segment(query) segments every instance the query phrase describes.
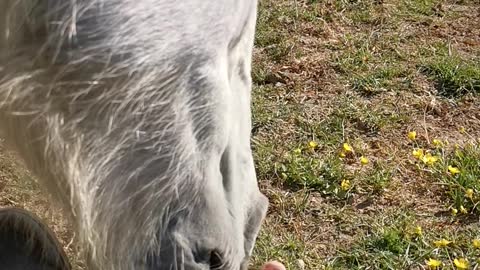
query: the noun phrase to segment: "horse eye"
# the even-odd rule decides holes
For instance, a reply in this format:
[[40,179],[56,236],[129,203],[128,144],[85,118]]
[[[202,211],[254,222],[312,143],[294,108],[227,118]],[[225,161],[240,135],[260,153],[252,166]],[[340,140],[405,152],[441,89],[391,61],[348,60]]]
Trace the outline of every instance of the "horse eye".
[[217,251],[215,250],[210,252],[209,263],[209,265],[210,269],[215,270],[216,270],[220,269],[223,265],[223,260],[222,255]]

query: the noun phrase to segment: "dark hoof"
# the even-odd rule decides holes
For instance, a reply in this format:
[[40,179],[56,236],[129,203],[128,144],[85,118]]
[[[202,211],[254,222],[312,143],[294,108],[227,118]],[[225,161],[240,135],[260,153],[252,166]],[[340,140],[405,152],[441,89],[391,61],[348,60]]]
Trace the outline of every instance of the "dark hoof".
[[67,270],[71,269],[64,251],[51,230],[41,222],[41,220],[28,212],[24,210],[12,208],[0,209],[0,269],[19,270]]

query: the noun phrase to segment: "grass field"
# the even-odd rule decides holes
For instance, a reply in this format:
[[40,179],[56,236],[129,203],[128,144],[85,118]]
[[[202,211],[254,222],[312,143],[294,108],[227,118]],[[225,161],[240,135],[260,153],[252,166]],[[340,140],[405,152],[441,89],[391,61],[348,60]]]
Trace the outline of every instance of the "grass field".
[[477,207],[480,197],[480,50],[480,1],[402,0],[325,0],[295,1],[261,0],[253,76],[255,81],[254,106],[254,134],[253,141],[261,186],[271,200],[270,214],[257,244],[255,262],[259,263],[267,259],[279,259],[291,269],[428,269],[427,260],[434,259],[442,262],[443,269],[454,269],[466,258],[471,269],[480,268],[480,243],[473,244],[474,239],[480,238],[479,211]]
[[[271,202],[269,214],[258,240],[252,264],[252,270],[268,259],[280,260],[290,269],[432,269],[436,263],[442,263],[437,269],[480,269],[480,168],[480,0],[447,1],[436,0],[260,0],[253,72],[254,85],[253,104],[253,144],[260,186]],[[0,156],[0,205],[17,205],[34,211],[50,222],[73,258],[75,237],[57,212],[49,207],[26,173],[13,164],[9,155]]]

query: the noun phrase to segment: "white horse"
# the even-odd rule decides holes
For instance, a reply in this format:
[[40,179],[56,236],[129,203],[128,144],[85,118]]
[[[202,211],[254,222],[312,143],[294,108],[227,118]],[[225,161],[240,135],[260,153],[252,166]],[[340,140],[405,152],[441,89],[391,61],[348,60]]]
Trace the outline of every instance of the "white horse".
[[246,269],[258,232],[267,210],[267,200],[258,189],[250,144],[251,115],[250,110],[251,77],[250,73],[257,4],[254,0],[0,0],[0,131],[8,146],[17,153],[44,188],[64,205],[88,254],[88,269]]

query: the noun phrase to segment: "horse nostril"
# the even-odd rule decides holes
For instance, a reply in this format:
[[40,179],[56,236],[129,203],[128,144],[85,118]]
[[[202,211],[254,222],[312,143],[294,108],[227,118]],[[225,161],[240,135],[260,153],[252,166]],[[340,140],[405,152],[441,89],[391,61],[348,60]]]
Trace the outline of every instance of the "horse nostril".
[[209,255],[209,268],[212,269],[218,270],[219,269],[223,266],[223,260],[222,256],[218,251],[214,250],[215,251],[211,251]]

